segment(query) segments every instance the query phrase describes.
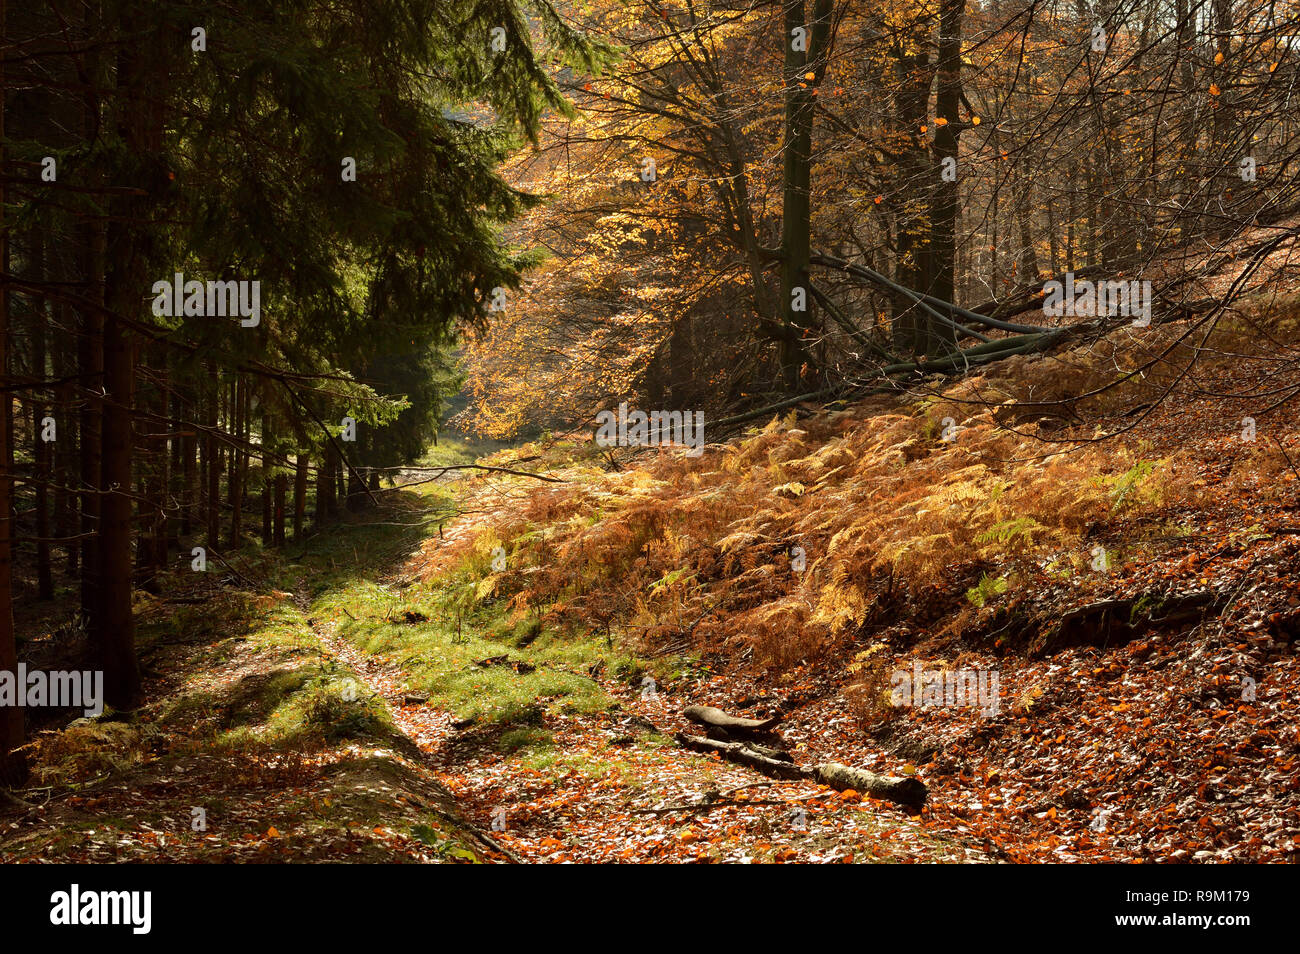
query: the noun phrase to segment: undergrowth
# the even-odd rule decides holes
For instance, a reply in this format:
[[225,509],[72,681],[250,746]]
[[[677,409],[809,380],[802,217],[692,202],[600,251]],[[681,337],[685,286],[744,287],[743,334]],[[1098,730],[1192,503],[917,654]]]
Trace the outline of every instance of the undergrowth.
[[[1063,354],[1009,359],[911,404],[884,396],[801,420],[792,412],[693,459],[673,449],[641,451],[632,468],[609,472],[591,452],[547,459],[566,483],[520,487],[516,498],[471,521],[454,542],[432,541],[421,556],[423,578],[459,580],[449,603],[461,611],[486,600],[502,603],[514,619],[565,632],[622,640],[644,652],[695,646],[752,650],[755,663],[777,669],[789,668],[856,638],[865,628],[895,617],[900,606],[931,619],[993,603],[1017,586],[1016,567],[1029,564],[1063,582],[1115,570],[1136,544],[1100,546],[1099,539],[1141,539],[1162,514],[1196,502],[1203,485],[1182,454],[1137,441],[1092,439],[1103,432],[1080,427],[1057,437],[1062,416],[1141,411],[1174,377],[1164,364],[1142,369],[1142,357],[1176,338],[1174,330],[1156,329],[1137,349],[1126,330]],[[1238,340],[1242,329],[1225,323],[1221,338]],[[1085,394],[1066,414],[1055,402]],[[1284,467],[1278,454],[1264,474]],[[1257,474],[1255,459],[1241,469]],[[1262,444],[1252,455],[1271,457]],[[515,453],[546,453],[530,446]]]

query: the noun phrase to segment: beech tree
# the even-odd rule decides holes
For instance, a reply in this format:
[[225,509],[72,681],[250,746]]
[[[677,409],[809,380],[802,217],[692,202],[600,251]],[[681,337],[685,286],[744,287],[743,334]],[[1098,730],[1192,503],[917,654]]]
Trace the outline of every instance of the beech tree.
[[[608,74],[564,76],[581,113],[545,125],[538,149],[520,150],[509,166],[517,182],[553,193],[555,200],[530,213],[531,232],[552,257],[533,273],[508,313],[469,348],[468,379],[475,398],[464,419],[499,436],[544,428],[589,426],[592,414],[621,400],[712,408],[723,419],[805,396],[829,397],[1051,347],[1068,334],[1097,334],[1097,326],[1066,331],[1042,312],[1044,282],[1066,277],[1154,275],[1163,313],[1204,315],[1223,300],[1193,293],[1196,277],[1162,285],[1173,261],[1199,248],[1211,252],[1196,272],[1210,275],[1225,256],[1255,249],[1296,210],[1296,127],[1284,102],[1297,66],[1290,41],[1295,12],[1262,2],[1127,0],[1119,4],[975,5],[953,0],[909,0],[888,4],[613,0],[565,8],[587,30],[620,46],[624,55]],[[544,409],[529,401],[522,368],[544,379],[555,399]],[[811,44],[800,54],[786,40],[802,25],[809,44],[827,22],[824,56]],[[807,286],[805,310],[796,310],[794,289]],[[653,178],[637,176],[646,159],[655,162]]]

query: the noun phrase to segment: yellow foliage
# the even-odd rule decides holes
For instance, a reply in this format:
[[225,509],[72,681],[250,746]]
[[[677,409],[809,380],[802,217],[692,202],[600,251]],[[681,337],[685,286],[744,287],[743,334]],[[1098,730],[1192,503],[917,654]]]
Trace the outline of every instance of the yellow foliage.
[[[1022,364],[1018,385],[1003,371],[957,383],[937,399],[911,409],[877,399],[800,422],[777,417],[721,450],[695,459],[671,452],[644,456],[641,469],[610,474],[593,472],[573,485],[534,488],[476,525],[479,534],[441,548],[433,568],[459,558],[456,551],[484,553],[499,540],[510,541],[512,566],[529,566],[499,583],[495,596],[514,590],[530,606],[563,604],[567,619],[585,619],[593,629],[607,620],[651,644],[681,637],[752,645],[757,664],[776,667],[793,666],[875,619],[885,599],[958,584],[976,564],[1012,560],[1027,549],[1078,551],[1090,525],[1110,518],[1122,490],[1127,508],[1153,507],[1160,470],[1113,443],[1083,444],[1044,456],[1041,445],[997,425],[1003,399],[1057,392],[1063,373]],[[935,426],[944,416],[956,420],[961,439],[945,442]],[[1000,398],[991,406],[973,401],[992,392]]]

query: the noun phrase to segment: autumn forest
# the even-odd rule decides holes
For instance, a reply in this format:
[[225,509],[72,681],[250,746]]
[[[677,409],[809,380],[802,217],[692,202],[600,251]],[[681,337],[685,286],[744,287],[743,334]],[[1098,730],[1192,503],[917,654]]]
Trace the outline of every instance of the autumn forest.
[[[0,863],[50,873],[19,922],[166,936],[176,883],[96,866],[126,863],[862,863],[1260,865],[1300,860],[1300,404],[1300,3],[1267,0],[0,0]],[[1181,880],[1089,880],[1093,927],[1170,926],[1247,934],[1262,894],[1238,876]]]

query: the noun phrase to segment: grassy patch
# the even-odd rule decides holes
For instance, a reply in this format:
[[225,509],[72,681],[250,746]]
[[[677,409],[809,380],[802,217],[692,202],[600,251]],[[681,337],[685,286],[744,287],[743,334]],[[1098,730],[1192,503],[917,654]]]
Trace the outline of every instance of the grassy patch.
[[[311,546],[303,562],[321,569],[307,613],[334,626],[338,634],[363,651],[398,665],[407,677],[407,689],[424,692],[459,719],[510,727],[527,712],[588,713],[606,709],[613,700],[589,673],[604,670],[635,675],[649,671],[644,663],[595,634],[566,634],[547,627],[535,615],[514,613],[502,602],[492,598],[491,548],[476,548],[453,571],[429,583],[400,588],[376,582],[368,567],[376,559],[400,557],[414,552],[416,540],[433,521],[413,515],[399,526],[357,526],[345,528],[324,546]],[[544,734],[513,729],[497,742],[513,749],[546,744]],[[329,566],[351,550],[357,555],[344,572],[332,572]],[[478,665],[481,661],[507,655],[507,664]]]
[[[384,701],[372,695],[349,668],[326,652],[301,605],[287,591],[237,591],[203,582],[208,597],[201,606],[168,604],[167,594],[138,603],[140,646],[147,668],[154,670],[147,703],[134,713],[78,719],[61,730],[38,734],[31,747],[33,786],[15,794],[28,805],[42,806],[34,819],[0,837],[0,856],[7,860],[132,861],[464,861],[478,858],[473,839],[456,819],[453,802],[423,766],[412,744],[396,729]],[[287,584],[303,569],[257,553],[245,555],[242,571]],[[358,529],[341,533],[348,546],[379,560],[403,540]],[[343,541],[331,540],[318,551],[336,553]]]
[[[331,594],[314,603],[312,610],[339,620],[338,632],[365,652],[385,658],[399,665],[407,676],[409,689],[425,692],[460,719],[508,724],[539,702],[564,714],[602,711],[613,701],[587,672],[591,667],[635,667],[635,660],[593,637],[574,637],[546,631],[520,648],[517,626],[499,605],[485,606],[461,623],[458,637],[456,624],[426,591],[402,602],[398,612],[390,612],[389,592],[370,584],[357,584]],[[407,611],[429,617],[427,622],[398,622]],[[510,659],[508,664],[478,665],[481,661],[504,655]]]

